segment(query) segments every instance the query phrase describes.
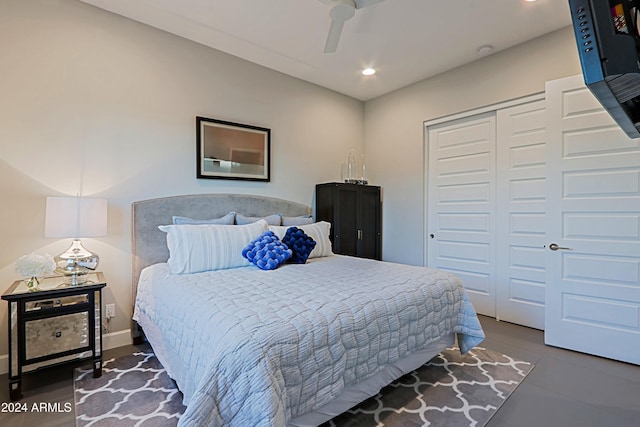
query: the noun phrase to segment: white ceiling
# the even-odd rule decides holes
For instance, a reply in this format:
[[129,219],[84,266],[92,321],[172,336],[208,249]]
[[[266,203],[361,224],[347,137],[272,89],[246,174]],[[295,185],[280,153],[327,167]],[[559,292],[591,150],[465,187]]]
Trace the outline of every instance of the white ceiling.
[[[543,35],[571,24],[567,0],[538,0],[534,2],[517,0],[388,0],[357,10],[355,16],[345,24],[336,53],[324,54],[324,47],[330,24],[328,0],[81,0],[84,2],[281,72],[319,85],[364,101],[484,57],[477,50],[484,45],[492,45],[494,53]],[[364,77],[360,73],[363,67],[377,68],[377,75]]]

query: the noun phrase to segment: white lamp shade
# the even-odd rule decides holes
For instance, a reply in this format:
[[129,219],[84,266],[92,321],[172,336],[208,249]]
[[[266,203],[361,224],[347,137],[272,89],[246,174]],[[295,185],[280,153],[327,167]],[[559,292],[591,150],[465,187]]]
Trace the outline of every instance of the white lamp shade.
[[47,197],[46,204],[45,237],[56,238],[76,238],[105,236],[107,233],[107,199],[99,198],[69,197]]

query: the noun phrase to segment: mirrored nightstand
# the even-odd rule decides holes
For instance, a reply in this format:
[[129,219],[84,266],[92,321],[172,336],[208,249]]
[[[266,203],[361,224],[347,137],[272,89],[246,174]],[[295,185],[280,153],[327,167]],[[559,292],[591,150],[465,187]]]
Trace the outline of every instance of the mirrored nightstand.
[[48,277],[41,279],[37,290],[29,289],[24,280],[16,281],[1,297],[9,303],[9,387],[11,401],[19,400],[22,396],[22,375],[48,366],[80,360],[92,360],[94,377],[100,377],[102,372],[102,332],[101,293],[106,284],[103,274],[99,272],[87,274],[87,282],[76,285],[65,284],[62,276]]

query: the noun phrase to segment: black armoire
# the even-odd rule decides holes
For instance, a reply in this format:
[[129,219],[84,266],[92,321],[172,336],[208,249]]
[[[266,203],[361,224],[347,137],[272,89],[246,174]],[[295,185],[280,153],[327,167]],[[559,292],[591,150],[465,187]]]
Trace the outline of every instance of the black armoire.
[[330,238],[334,253],[381,260],[382,256],[381,239],[381,188],[377,186],[343,183],[326,183],[316,185],[316,221],[327,221],[332,224]]

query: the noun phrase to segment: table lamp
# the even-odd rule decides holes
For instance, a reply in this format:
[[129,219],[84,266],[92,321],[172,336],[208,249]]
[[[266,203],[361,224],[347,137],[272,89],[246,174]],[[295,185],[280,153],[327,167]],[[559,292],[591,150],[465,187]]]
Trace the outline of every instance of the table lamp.
[[73,238],[71,245],[66,251],[54,258],[56,265],[56,271],[65,276],[65,282],[74,285],[81,284],[87,281],[86,274],[96,269],[99,263],[98,255],[89,251],[82,245],[80,238],[105,236],[107,232],[107,199],[99,198],[71,197],[46,197],[45,237],[58,238]]

